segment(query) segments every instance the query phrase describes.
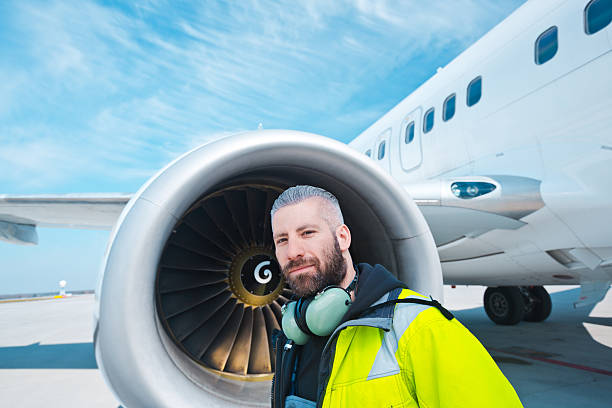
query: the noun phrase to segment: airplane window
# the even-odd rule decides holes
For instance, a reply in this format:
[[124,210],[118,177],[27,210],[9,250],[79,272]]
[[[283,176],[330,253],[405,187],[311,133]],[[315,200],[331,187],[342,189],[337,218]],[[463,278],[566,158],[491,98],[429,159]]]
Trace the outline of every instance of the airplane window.
[[590,35],[599,31],[609,25],[612,19],[612,0],[593,0],[586,5],[584,13],[585,19],[585,32]]
[[558,48],[558,30],[556,26],[552,26],[540,35],[537,39],[535,43],[535,63],[539,65],[543,64],[553,58],[557,52]]
[[414,138],[414,130],[415,125],[413,120],[412,122],[409,123],[406,128],[405,139],[405,144],[409,144]]
[[434,108],[432,107],[424,114],[423,129],[424,133],[427,133],[432,130],[432,129],[434,125]]
[[456,97],[454,93],[446,98],[443,109],[443,120],[446,121],[450,120],[454,115],[455,113],[455,103]]
[[482,90],[482,79],[480,75],[470,82],[467,88],[467,101],[466,99],[467,106],[472,106],[479,102],[481,98]]
[[378,160],[382,160],[384,158],[385,152],[385,147],[386,141],[383,140],[380,144],[378,150]]
[[371,157],[371,149],[368,149],[365,153],[366,156]]

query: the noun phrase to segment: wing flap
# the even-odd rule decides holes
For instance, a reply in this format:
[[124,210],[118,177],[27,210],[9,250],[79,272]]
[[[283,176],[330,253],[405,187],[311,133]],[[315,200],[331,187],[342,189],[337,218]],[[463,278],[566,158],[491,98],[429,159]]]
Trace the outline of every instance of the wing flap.
[[438,247],[442,246],[464,237],[475,237],[493,229],[517,229],[526,224],[525,222],[504,216],[483,211],[457,207],[435,206],[426,206],[419,206],[431,230],[435,242]]

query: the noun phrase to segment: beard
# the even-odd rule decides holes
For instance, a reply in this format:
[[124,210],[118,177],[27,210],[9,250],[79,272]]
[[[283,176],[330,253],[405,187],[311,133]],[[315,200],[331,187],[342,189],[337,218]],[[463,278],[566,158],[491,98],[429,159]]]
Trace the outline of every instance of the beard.
[[[323,257],[324,264],[322,269],[320,260],[315,257],[302,258],[289,262],[283,267],[282,272],[285,277],[288,284],[295,294],[300,297],[306,297],[313,296],[326,287],[334,285],[338,286],[343,280],[346,274],[346,263],[344,259],[336,237],[333,237],[333,246],[328,247],[325,251]],[[288,273],[291,269],[308,265],[313,265],[315,269],[314,273],[297,276]]]

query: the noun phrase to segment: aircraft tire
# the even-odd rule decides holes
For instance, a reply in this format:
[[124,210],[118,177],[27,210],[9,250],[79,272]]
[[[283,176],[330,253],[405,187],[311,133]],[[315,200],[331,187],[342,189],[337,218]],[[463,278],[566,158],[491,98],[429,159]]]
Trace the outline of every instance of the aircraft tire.
[[518,287],[506,286],[508,287],[490,287],[486,289],[484,296],[484,307],[487,314],[491,320],[497,324],[504,325],[515,325],[523,319],[525,312],[525,303]]
[[535,322],[541,322],[548,318],[551,312],[552,304],[550,296],[544,287],[540,286],[535,286],[527,288],[531,297],[533,298],[533,304],[526,312],[524,316],[524,321]]

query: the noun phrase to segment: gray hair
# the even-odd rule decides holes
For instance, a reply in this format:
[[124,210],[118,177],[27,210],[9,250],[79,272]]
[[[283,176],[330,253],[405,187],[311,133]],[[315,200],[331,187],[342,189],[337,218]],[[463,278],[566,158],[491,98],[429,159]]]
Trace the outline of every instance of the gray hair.
[[[344,223],[343,216],[337,198],[329,192],[321,188],[308,185],[298,185],[289,188],[282,193],[275,201],[270,212],[271,218],[273,218],[276,211],[286,206],[296,204],[310,198],[317,197],[321,198],[331,205],[339,222],[338,226]],[[328,221],[331,227],[331,220]]]

